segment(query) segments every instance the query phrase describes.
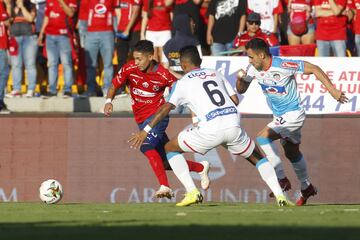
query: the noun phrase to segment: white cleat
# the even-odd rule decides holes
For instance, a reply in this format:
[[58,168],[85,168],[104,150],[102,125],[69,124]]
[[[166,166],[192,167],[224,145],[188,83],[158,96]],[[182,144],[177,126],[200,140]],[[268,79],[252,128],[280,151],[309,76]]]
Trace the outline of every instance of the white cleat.
[[210,168],[210,163],[207,161],[204,161],[200,162],[204,167],[203,171],[199,173],[201,180],[201,186],[203,190],[207,190],[209,187],[210,183],[210,179],[208,175]]
[[156,191],[153,197],[159,198],[163,198],[165,197],[169,199],[170,199],[175,196],[174,195],[173,190],[168,187],[164,185],[161,185],[158,191]]

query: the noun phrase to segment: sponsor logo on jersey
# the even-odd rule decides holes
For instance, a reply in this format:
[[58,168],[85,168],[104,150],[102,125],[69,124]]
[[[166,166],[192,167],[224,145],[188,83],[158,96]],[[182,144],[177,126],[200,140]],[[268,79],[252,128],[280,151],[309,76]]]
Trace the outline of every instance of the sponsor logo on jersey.
[[154,84],[158,84],[161,85],[162,83],[158,81],[152,80],[149,81]]
[[142,85],[144,88],[148,88],[149,87],[149,83],[147,82],[143,82]]
[[136,78],[143,79],[143,77],[133,73],[132,72],[129,76],[135,77]]
[[153,93],[142,90],[137,88],[133,88],[132,90],[133,94],[138,95],[136,96],[147,97],[153,97],[157,94],[155,93]]
[[195,73],[191,73],[188,75],[188,79],[189,77],[190,79],[196,77],[200,78],[201,79],[206,79],[208,77],[213,77],[217,75],[215,73],[207,74],[205,73],[207,72],[193,72]]
[[264,93],[272,94],[276,94],[283,95],[287,94],[285,87],[286,86],[271,86],[260,84],[262,89]]
[[207,114],[206,113],[206,117],[207,121],[209,121],[219,116],[222,116],[232,114],[237,114],[237,109],[233,106],[229,106],[231,107],[219,108],[212,111]]
[[96,4],[94,8],[96,14],[97,14],[101,15],[106,13],[107,9],[105,5],[101,4]]
[[150,99],[146,99],[146,100],[138,98],[135,98],[135,101],[138,102],[148,104],[150,104],[154,102]]
[[120,4],[120,8],[128,8],[129,7],[129,3],[127,2],[121,2]]
[[297,69],[298,67],[298,63],[292,62],[284,61],[281,63],[281,67],[286,68]]

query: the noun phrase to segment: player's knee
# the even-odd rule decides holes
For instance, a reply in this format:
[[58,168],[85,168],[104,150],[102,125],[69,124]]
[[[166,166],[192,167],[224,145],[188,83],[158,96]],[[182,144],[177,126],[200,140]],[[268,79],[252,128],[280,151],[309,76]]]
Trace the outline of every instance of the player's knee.
[[265,137],[258,136],[257,138],[256,136],[256,140],[257,142],[260,146],[263,145],[269,144],[273,142],[273,140],[269,138]]
[[150,144],[142,144],[140,148],[140,150],[143,154],[148,151],[150,150],[154,150],[155,148]]

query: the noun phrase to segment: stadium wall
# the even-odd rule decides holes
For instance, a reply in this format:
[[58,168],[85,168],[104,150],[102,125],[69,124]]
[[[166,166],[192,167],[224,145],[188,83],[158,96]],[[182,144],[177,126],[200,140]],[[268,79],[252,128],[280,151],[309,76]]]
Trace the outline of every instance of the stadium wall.
[[[127,139],[138,128],[131,117],[102,118],[54,117],[10,117],[0,118],[1,143],[0,160],[0,201],[39,201],[38,189],[42,181],[53,178],[61,182],[65,191],[63,202],[102,202],[106,203],[137,202],[155,202],[151,197],[158,185],[147,161],[138,151],[130,149]],[[360,154],[360,122],[358,117],[320,117],[312,116],[307,119],[303,132],[302,150],[308,162],[308,167],[312,182],[319,188],[319,194],[315,197],[309,202],[338,203],[360,203],[360,177],[359,173],[360,165],[358,158]],[[205,156],[187,154],[187,158],[199,161],[206,159],[213,165],[210,174],[212,181],[210,190],[205,193],[205,201],[254,202],[273,202],[268,197],[269,191],[253,166],[240,157],[235,159],[223,149],[219,148],[210,152]],[[271,120],[269,117],[246,117],[242,118],[242,124],[251,137],[255,137],[257,132]],[[175,117],[171,119],[168,133],[170,137],[189,124],[189,118]],[[176,201],[180,200],[184,191],[172,173],[168,172],[171,185],[176,191]],[[295,190],[299,187],[289,162],[285,160],[285,167]],[[295,191],[291,191],[289,196],[294,199]],[[200,185],[198,176],[194,174],[198,186]]]

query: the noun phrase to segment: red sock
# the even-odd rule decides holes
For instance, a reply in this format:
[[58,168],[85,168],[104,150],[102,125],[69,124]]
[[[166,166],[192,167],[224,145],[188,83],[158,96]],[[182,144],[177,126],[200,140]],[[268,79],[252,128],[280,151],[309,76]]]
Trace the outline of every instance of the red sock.
[[203,171],[204,167],[202,164],[194,161],[186,160],[187,163],[189,168],[189,171],[198,172],[198,173],[202,171]]
[[157,151],[153,149],[145,152],[144,154],[148,159],[153,170],[157,178],[160,185],[163,185],[169,187],[169,185],[166,173],[164,167],[161,157]]

